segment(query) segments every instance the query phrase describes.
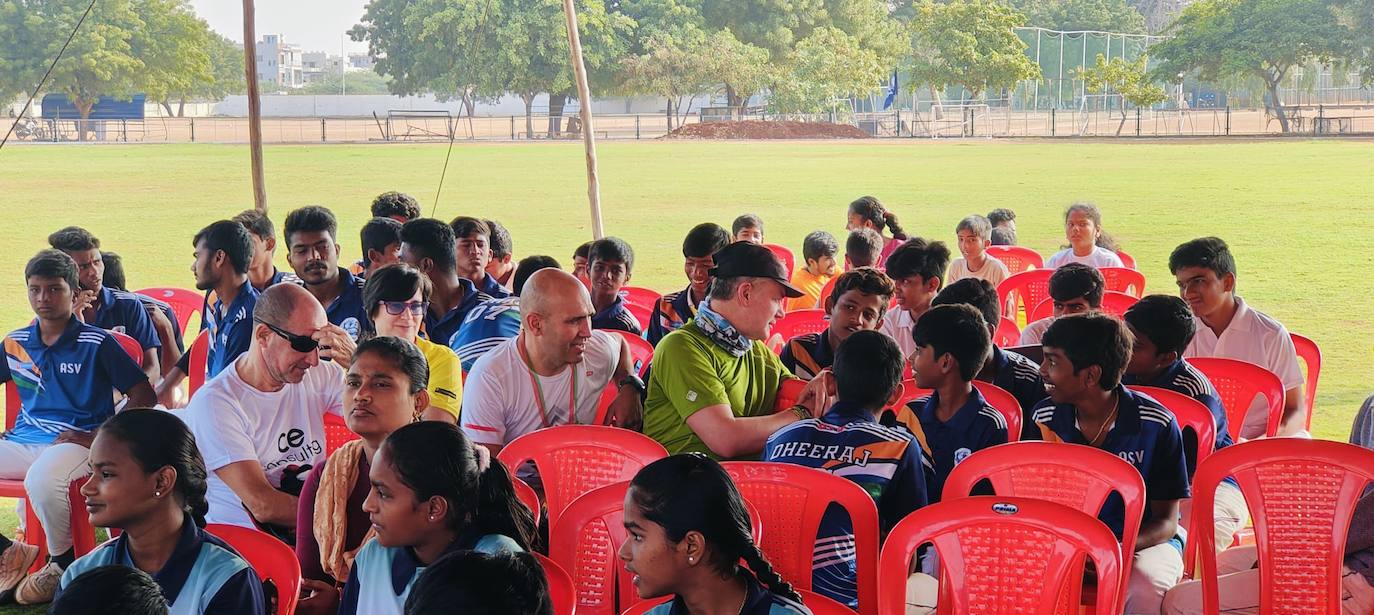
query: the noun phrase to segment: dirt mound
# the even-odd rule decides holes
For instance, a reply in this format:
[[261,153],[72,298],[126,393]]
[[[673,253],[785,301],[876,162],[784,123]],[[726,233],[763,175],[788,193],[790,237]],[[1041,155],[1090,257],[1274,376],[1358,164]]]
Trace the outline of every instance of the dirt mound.
[[678,128],[668,134],[665,138],[711,139],[827,139],[870,138],[868,134],[854,126],[822,122],[770,121],[747,120],[749,121],[724,121],[689,124]]

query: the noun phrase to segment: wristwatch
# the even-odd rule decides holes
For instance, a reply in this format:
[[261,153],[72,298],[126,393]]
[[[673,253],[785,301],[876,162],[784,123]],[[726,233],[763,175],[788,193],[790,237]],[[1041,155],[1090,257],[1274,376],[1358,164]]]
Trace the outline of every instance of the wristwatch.
[[646,392],[646,384],[636,375],[632,373],[623,377],[617,381],[617,387],[622,387],[628,384],[633,386],[638,393],[642,394]]

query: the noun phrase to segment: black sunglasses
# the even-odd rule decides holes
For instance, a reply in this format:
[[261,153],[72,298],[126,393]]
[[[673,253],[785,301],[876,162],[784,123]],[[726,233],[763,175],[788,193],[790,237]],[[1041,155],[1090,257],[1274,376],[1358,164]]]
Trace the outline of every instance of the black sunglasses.
[[297,352],[304,353],[314,352],[319,346],[319,342],[310,336],[296,335],[263,320],[255,318],[254,321],[265,326],[279,336],[288,341],[292,349]]

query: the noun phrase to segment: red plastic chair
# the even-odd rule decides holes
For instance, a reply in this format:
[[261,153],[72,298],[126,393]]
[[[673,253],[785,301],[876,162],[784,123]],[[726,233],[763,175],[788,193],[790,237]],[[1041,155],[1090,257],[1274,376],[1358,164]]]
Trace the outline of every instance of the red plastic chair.
[[193,395],[206,382],[208,369],[208,357],[209,335],[208,330],[199,333],[188,349],[190,354],[188,367],[189,371],[187,375],[188,385],[188,395]]
[[1194,452],[1194,468],[1213,453],[1216,440],[1216,429],[1215,420],[1207,406],[1191,397],[1168,389],[1146,386],[1130,386],[1131,391],[1145,394],[1157,401],[1172,413],[1183,432],[1192,429],[1197,439],[1197,448]]
[[898,409],[905,407],[907,404],[920,398],[929,396],[933,393],[932,389],[922,388],[916,385],[914,379],[903,379],[902,384],[903,392],[896,405]]
[[515,476],[514,471],[511,471],[512,482],[516,497],[523,504],[530,510],[534,518],[535,525],[538,526],[541,515],[541,505],[537,494],[529,484]]
[[1015,274],[1007,278],[998,286],[997,291],[1001,305],[1007,306],[1006,317],[1015,319],[1017,311],[1025,311],[1027,318],[1027,322],[1034,322],[1030,312],[1043,301],[1049,297],[1048,288],[1048,281],[1053,271],[1045,269],[1037,269]]
[[182,288],[170,287],[153,287],[139,290],[134,292],[154,298],[169,304],[177,318],[180,330],[184,332],[189,331],[188,326],[190,322],[192,315],[202,313],[204,306],[204,296],[195,291]]
[[[1010,496],[1054,502],[1095,517],[1110,494],[1117,491],[1124,503],[1124,518],[1120,553],[1133,553],[1146,502],[1145,485],[1140,472],[1131,464],[1112,454],[1093,447],[1074,444],[1024,441],[995,446],[978,451],[958,464],[946,479],[942,494],[942,502],[967,497],[977,483],[985,479],[989,480],[998,496]],[[1126,580],[1130,575],[1131,559],[1121,563],[1121,584],[1113,591],[1124,601]],[[1124,602],[1117,604],[1116,608],[1103,610],[1100,602],[1104,585],[1099,577],[1097,596],[1099,603],[1096,613],[1119,613],[1124,607]],[[1077,593],[1078,585],[1074,584],[1069,591]]]
[[642,378],[646,372],[652,359],[655,347],[643,338],[623,331],[613,330],[606,332],[622,337],[628,342],[635,370]]
[[1042,269],[1044,265],[1043,257],[1037,252],[1029,248],[1018,246],[988,246],[987,253],[1004,263],[1013,275],[1035,269]]
[[210,524],[205,527],[206,531],[230,544],[250,565],[264,583],[270,582],[275,585],[277,597],[277,608],[275,612],[279,615],[289,615],[293,613],[300,593],[301,575],[299,563],[292,548],[274,537],[255,529],[223,524]]
[[1123,251],[1119,251],[1115,252],[1122,261],[1124,266],[1131,269],[1136,269],[1137,267],[1135,258]]
[[1010,347],[1018,344],[1021,332],[1015,320],[1003,316],[999,321],[994,344],[1000,347]]
[[348,442],[361,437],[351,431],[342,417],[328,412],[323,419],[326,441],[326,455],[332,455],[339,447]]
[[1277,434],[1284,408],[1285,392],[1281,380],[1274,374],[1261,366],[1240,360],[1215,357],[1195,357],[1187,359],[1189,363],[1207,376],[1216,390],[1226,411],[1229,430],[1233,440],[1238,440],[1247,415],[1256,397],[1263,396],[1269,408],[1269,413],[1265,434],[1271,438]]
[[[794,588],[801,597],[803,603],[813,615],[854,615],[854,611],[843,605],[829,598],[811,591]],[[653,608],[671,600],[673,596],[666,596],[637,603],[624,611],[621,615],[643,615]]]
[[[1233,475],[1244,495],[1253,521],[1260,575],[1259,610],[1261,614],[1307,615],[1336,615],[1341,613],[1341,581],[1345,542],[1355,504],[1369,481],[1374,480],[1374,451],[1339,442],[1290,438],[1247,441],[1216,452],[1198,467],[1193,484],[1193,520],[1190,527],[1212,527],[1216,487],[1223,478]],[[1214,532],[1201,531],[1188,534],[1200,556],[1204,614],[1219,612]],[[1191,558],[1185,562],[1191,571]]]
[[815,308],[823,310],[826,306],[828,300],[833,293],[834,289],[839,278],[839,275],[835,275],[825,284],[820,293]]
[[1023,412],[1020,404],[1014,395],[1002,388],[992,383],[975,380],[972,384],[982,395],[987,403],[1003,415],[1007,426],[1008,442],[1017,442],[1021,433],[1023,420]]
[[835,503],[845,509],[853,524],[855,540],[859,613],[873,615],[877,614],[877,564],[879,547],[879,523],[876,505],[872,497],[854,482],[823,471],[790,464],[759,462],[724,462],[724,466],[744,498],[758,510],[764,530],[760,548],[781,577],[800,589],[812,589],[813,549],[822,517],[830,504]]
[[[624,298],[625,303],[635,305],[646,306],[651,310],[662,298],[662,294],[648,288],[632,286],[625,286],[620,290],[619,295]],[[643,324],[647,326],[647,323],[640,323]]]
[[647,331],[652,321],[654,305],[646,305],[638,303],[630,303],[626,302],[625,306],[638,323],[642,331]]
[[779,412],[790,408],[796,404],[808,382],[797,378],[789,378],[781,383],[775,397],[774,411]]
[[576,594],[572,579],[568,572],[551,559],[538,553],[532,553],[534,557],[542,567],[549,586],[550,596],[554,615],[574,615],[576,607]]
[[1113,589],[1096,593],[1096,613],[1115,613],[1125,597],[1114,588],[1123,587],[1129,573],[1123,570],[1123,551],[1110,530],[1093,516],[1054,502],[1020,497],[980,496],[946,500],[917,510],[895,525],[883,547],[879,568],[879,612],[885,615],[899,615],[905,612],[906,585],[911,558],[920,544],[933,542],[944,572],[938,613],[1023,613],[1050,614],[1060,602],[1059,587],[1075,587],[1085,556],[1094,562],[1099,586]]
[[778,244],[766,243],[763,246],[767,248],[782,262],[789,278],[794,271],[795,263],[795,257],[793,251],[786,247]]
[[1146,282],[1145,277],[1142,273],[1132,267],[1105,267],[1097,269],[1104,276],[1106,290],[1126,293],[1138,298],[1143,296]]
[[1309,432],[1314,412],[1314,404],[1322,362],[1322,354],[1320,349],[1314,341],[1302,335],[1289,333],[1293,342],[1298,356],[1303,363],[1306,378],[1304,389],[1306,417],[1305,427]]
[[779,355],[784,344],[793,337],[809,333],[815,333],[826,330],[829,324],[825,310],[821,309],[803,309],[786,313],[783,317],[774,323],[769,339],[769,347]]
[[[597,488],[576,499],[566,508],[556,524],[550,527],[549,556],[572,575],[577,611],[581,615],[613,615],[625,605],[640,601],[631,579],[618,555],[619,549],[626,539],[627,533],[622,523],[624,501],[629,482],[625,481]],[[760,540],[762,531],[760,515],[746,502],[756,543]]]
[[144,350],[141,344],[136,340],[126,334],[115,331],[108,331],[116,340],[128,355],[139,367],[143,367]]
[[667,456],[667,452],[661,444],[639,433],[620,428],[590,425],[563,425],[535,431],[516,438],[500,450],[498,457],[509,468],[518,469],[527,462],[533,462],[544,486],[544,499],[549,526],[553,527],[564,509],[578,497],[596,488],[630,479],[648,463]]
[[[1110,290],[1104,292],[1100,311],[1121,319],[1129,308],[1139,301],[1138,297],[1125,293]],[[1036,306],[1030,317],[1030,322],[1053,316],[1053,298],[1047,298]]]

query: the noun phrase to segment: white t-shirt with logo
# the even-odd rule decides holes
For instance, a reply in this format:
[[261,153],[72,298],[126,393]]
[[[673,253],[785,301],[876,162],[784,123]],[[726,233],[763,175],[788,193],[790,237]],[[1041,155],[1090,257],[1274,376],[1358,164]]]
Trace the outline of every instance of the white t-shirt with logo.
[[324,361],[307,370],[301,383],[287,385],[276,392],[263,392],[247,384],[239,375],[240,364],[245,358],[241,357],[196,392],[181,415],[193,434],[209,471],[207,522],[253,527],[253,522],[241,499],[215,474],[217,470],[235,462],[254,461],[261,465],[269,483],[275,488],[280,487],[283,475],[289,470],[303,478],[310,469],[325,457],[325,435],[323,419],[325,413],[341,415],[344,390],[344,371],[336,363]]
[[582,362],[552,377],[536,376],[542,391],[547,417],[541,417],[536,389],[529,370],[519,350],[519,337],[509,339],[485,354],[476,362],[465,381],[461,415],[463,431],[473,442],[501,446],[520,436],[548,426],[568,424],[572,379],[576,376],[576,423],[589,424],[594,420],[601,394],[615,373],[620,357],[620,340],[612,334],[595,329],[587,342]]

